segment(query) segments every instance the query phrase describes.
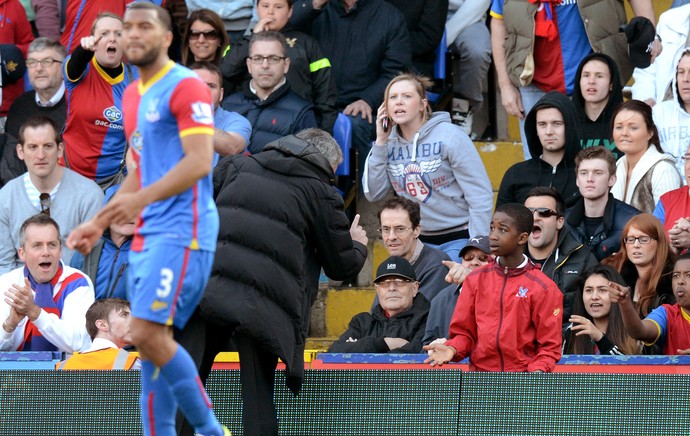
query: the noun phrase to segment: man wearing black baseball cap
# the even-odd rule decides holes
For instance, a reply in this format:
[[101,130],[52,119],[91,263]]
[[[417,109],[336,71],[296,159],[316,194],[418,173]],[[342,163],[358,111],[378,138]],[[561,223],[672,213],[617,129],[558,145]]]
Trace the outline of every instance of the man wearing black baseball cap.
[[391,256],[379,265],[374,282],[379,302],[370,313],[361,313],[353,317],[346,331],[331,346],[328,351],[339,353],[419,353],[429,310],[429,302],[419,291],[419,285],[414,269],[405,258],[397,256]]

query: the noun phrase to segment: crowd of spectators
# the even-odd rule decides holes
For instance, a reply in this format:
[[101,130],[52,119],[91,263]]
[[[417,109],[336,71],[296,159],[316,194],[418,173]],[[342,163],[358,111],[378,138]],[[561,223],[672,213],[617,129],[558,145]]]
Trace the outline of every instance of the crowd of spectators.
[[[364,195],[370,201],[386,200],[378,212],[379,234],[390,257],[379,266],[375,281],[377,293],[371,312],[357,315],[331,352],[429,352],[433,366],[469,355],[475,369],[550,371],[562,352],[615,354],[646,353],[690,354],[687,311],[688,258],[682,253],[690,247],[690,151],[690,5],[664,13],[651,36],[618,29],[627,22],[620,2],[609,0],[578,2],[463,1],[325,0],[191,1],[162,1],[172,15],[178,42],[170,57],[191,68],[211,90],[215,122],[214,161],[226,181],[218,180],[220,206],[237,206],[227,195],[238,182],[222,157],[243,154],[255,159],[255,172],[318,178],[320,200],[339,205],[330,197],[338,159],[321,162],[303,142],[291,135],[314,127],[332,133],[338,111],[350,118]],[[83,317],[94,298],[126,298],[127,258],[136,223],[111,226],[90,256],[75,255],[60,243],[74,227],[91,218],[126,172],[128,143],[124,133],[122,95],[139,74],[124,58],[120,42],[126,1],[67,1],[62,23],[58,11],[6,0],[0,35],[2,62],[0,192],[0,281],[3,285],[1,350],[47,349],[94,352],[91,341],[128,308],[107,306],[85,325]],[[466,127],[480,102],[492,55],[503,108],[521,120],[525,161],[511,166],[502,178],[493,216],[491,182]],[[432,86],[434,53],[444,34],[460,65],[454,95],[463,109],[453,114],[433,110],[425,92]],[[338,234],[347,240],[353,266],[333,269],[339,274],[356,273],[366,235],[354,239],[339,221]],[[641,27],[654,30],[655,18],[651,0],[629,1]],[[505,291],[521,300],[504,314],[484,312],[477,307],[501,301]],[[494,321],[505,314],[518,335],[509,338]],[[309,312],[295,290],[294,313],[308,320]],[[301,318],[297,326],[286,341],[298,343],[306,325]],[[633,99],[624,103],[622,87],[633,76]],[[255,359],[273,364],[283,350]],[[278,305],[287,304],[269,290],[264,297]],[[490,331],[503,338],[494,346],[485,339]],[[525,309],[539,320],[519,319]],[[220,277],[231,281],[226,269],[219,264]],[[320,241],[313,250],[335,249]],[[152,123],[156,113],[141,112]],[[252,339],[241,328],[237,337]],[[246,204],[261,204],[249,195]],[[248,178],[246,189],[258,184]]]

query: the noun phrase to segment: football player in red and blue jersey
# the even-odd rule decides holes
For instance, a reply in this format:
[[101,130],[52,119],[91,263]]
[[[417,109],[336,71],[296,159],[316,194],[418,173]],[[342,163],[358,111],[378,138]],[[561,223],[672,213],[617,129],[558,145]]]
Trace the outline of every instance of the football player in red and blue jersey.
[[209,276],[214,254],[219,222],[212,196],[211,170],[213,155],[213,112],[210,91],[194,72],[171,61],[166,54],[172,39],[170,18],[166,11],[150,2],[133,3],[124,15],[123,45],[126,58],[139,69],[140,79],[128,87],[123,98],[124,126],[129,146],[128,158],[129,172],[119,191],[95,218],[76,229],[68,239],[68,245],[87,253],[110,223],[123,222],[136,216],[138,220],[129,260],[130,266],[128,297],[132,305],[132,341],[142,356],[142,417],[145,435],[173,435],[176,406],[180,407],[197,434],[208,436],[229,435],[230,431],[216,420],[192,358],[172,337],[170,327],[183,328],[196,308]]

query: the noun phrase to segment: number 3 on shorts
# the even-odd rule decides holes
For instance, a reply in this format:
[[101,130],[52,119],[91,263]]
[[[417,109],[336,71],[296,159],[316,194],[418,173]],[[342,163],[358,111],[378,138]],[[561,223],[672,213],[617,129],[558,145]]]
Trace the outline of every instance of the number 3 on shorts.
[[172,285],[174,277],[173,271],[169,268],[162,268],[160,272],[161,279],[160,282],[160,287],[156,291],[158,298],[163,299],[167,297],[170,293],[172,289]]

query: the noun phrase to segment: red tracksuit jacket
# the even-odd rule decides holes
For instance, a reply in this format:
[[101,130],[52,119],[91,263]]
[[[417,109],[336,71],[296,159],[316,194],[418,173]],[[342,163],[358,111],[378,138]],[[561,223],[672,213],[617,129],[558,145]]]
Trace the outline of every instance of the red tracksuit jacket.
[[449,340],[444,344],[452,346],[458,351],[453,360],[460,360],[470,355],[470,370],[520,372],[540,370],[546,372],[552,371],[561,356],[562,334],[563,295],[555,283],[525,257],[526,262],[518,268],[501,267],[498,259],[493,263],[472,272],[465,280],[450,325]]

